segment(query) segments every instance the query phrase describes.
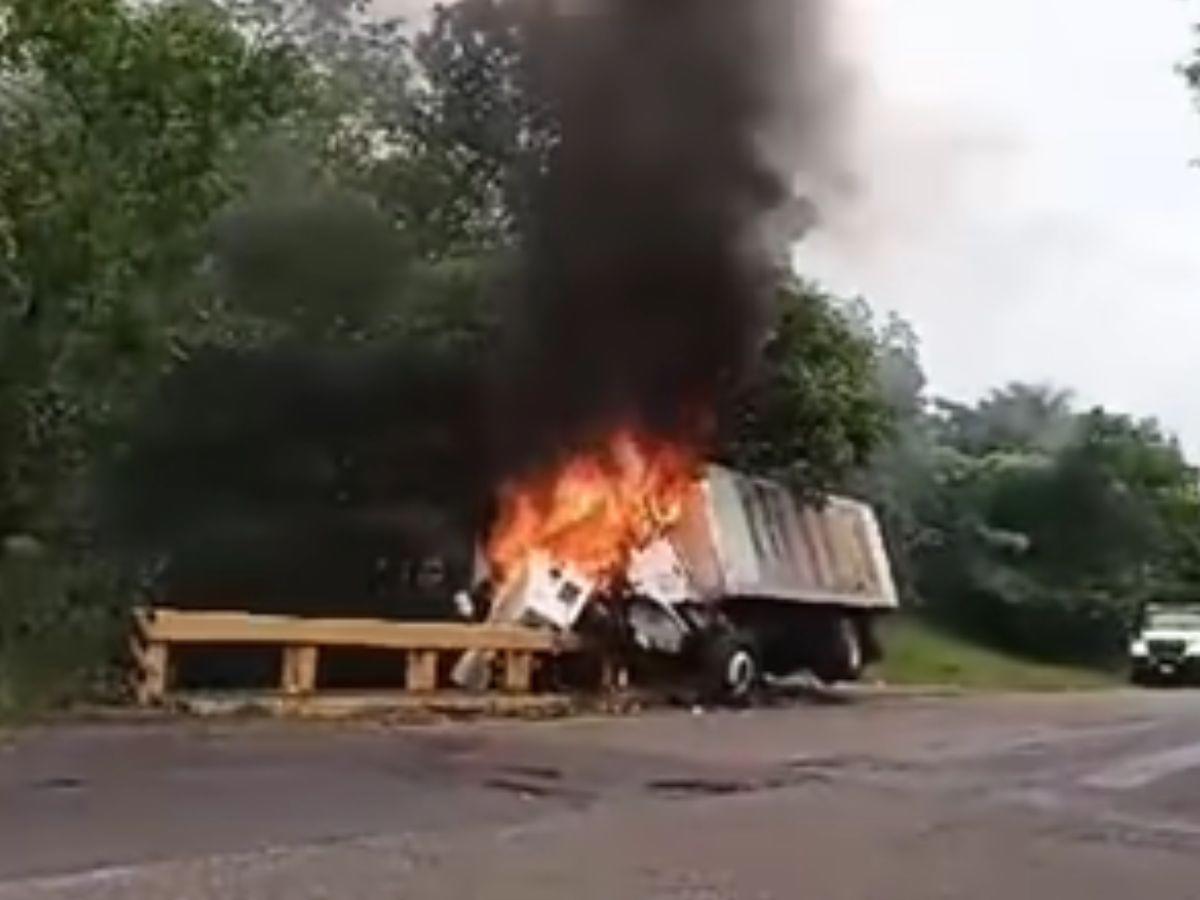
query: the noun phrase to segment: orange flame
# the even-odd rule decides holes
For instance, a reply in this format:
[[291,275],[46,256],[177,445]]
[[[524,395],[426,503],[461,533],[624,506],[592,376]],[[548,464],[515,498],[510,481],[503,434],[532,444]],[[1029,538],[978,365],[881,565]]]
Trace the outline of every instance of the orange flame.
[[686,446],[641,435],[631,429],[621,429],[597,446],[578,453],[556,465],[508,483],[501,488],[499,514],[486,551],[499,585],[517,577],[531,556],[539,551],[587,576],[600,587],[610,586],[624,571],[633,552],[649,543],[679,518],[698,469],[698,454]]

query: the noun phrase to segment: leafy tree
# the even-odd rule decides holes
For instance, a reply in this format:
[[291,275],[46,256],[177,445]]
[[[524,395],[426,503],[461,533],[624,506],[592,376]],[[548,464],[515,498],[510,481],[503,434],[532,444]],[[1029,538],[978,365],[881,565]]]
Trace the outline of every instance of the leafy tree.
[[238,188],[229,161],[241,142],[299,103],[301,88],[294,60],[283,48],[252,48],[217,11],[205,4],[180,2],[130,8],[114,0],[89,0],[65,5],[6,0],[0,49],[0,81],[9,86],[0,133],[0,230],[5,236],[4,295],[0,318],[0,386],[7,415],[0,440],[1,533],[54,530],[54,515],[81,466],[142,379],[169,363],[180,326],[206,311],[191,308],[183,288],[199,260],[209,219]]
[[1134,610],[1146,599],[1194,599],[1200,591],[1200,480],[1175,441],[1156,424],[1101,409],[1077,410],[1069,393],[1043,385],[1011,384],[969,404],[927,398],[915,337],[900,321],[880,330],[876,354],[893,423],[890,439],[875,451],[867,468],[851,481],[851,489],[870,499],[879,513],[905,603],[985,642],[1048,658],[1103,662],[1120,650]]
[[[40,584],[39,590],[4,590],[5,625],[0,631],[0,657],[8,660],[57,623],[63,635],[128,593],[111,582],[109,569],[96,561],[87,476],[96,458],[120,442],[123,424],[158,374],[178,364],[197,342],[252,339],[253,332],[214,295],[195,289],[212,216],[241,191],[249,174],[247,148],[293,116],[302,119],[315,94],[310,74],[291,46],[250,42],[218,6],[196,0],[143,4],[98,0],[63,3],[3,0],[0,4],[0,566],[4,583]],[[29,567],[12,548],[33,547],[46,579],[9,578],[14,567]]]
[[938,404],[939,410],[938,425],[945,443],[963,452],[978,455],[996,450],[1051,451],[1068,443],[1076,426],[1069,393],[1042,386],[1034,386],[1017,383],[992,392],[972,408],[942,400]]
[[725,431],[719,452],[735,465],[749,471],[774,474],[815,493],[839,485],[849,472],[863,465],[888,433],[890,418],[877,377],[877,358],[874,336],[855,324],[855,313],[829,295],[806,283],[786,284],[779,292],[773,325],[760,354],[760,366],[752,379],[725,402]]
[[400,184],[409,199],[427,197],[428,208],[436,213],[437,230],[445,244],[501,245],[513,242],[527,227],[558,139],[558,122],[553,107],[539,94],[531,50],[539,32],[537,7],[498,0],[463,0],[436,8],[431,26],[416,40],[414,54],[427,85],[417,96],[413,131],[419,164],[412,172],[419,184]]
[[879,329],[871,328],[868,318],[860,327],[875,332],[875,357],[882,399],[891,421],[890,433],[875,447],[866,466],[852,475],[847,486],[850,491],[871,501],[880,519],[898,589],[906,603],[917,602],[917,559],[922,550],[939,540],[940,534],[931,523],[937,520],[936,509],[940,496],[936,477],[940,455],[926,394],[926,379],[921,365],[917,335],[911,325],[894,313]]
[[943,405],[934,423],[934,433],[949,446],[932,462],[932,503],[926,503],[922,515],[937,538],[915,553],[918,591],[935,613],[984,639],[1024,651],[1052,657],[1103,658],[1119,649],[1132,611],[1145,599],[1196,591],[1193,545],[1196,539],[1196,474],[1177,447],[1153,422],[1139,422],[1098,409],[1076,413],[1059,393],[1016,385],[987,397],[974,407]]

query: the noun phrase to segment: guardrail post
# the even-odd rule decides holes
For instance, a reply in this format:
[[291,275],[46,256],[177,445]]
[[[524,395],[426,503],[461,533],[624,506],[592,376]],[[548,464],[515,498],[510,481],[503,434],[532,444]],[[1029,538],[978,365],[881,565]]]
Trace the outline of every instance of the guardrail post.
[[407,652],[406,668],[406,690],[420,692],[433,692],[437,687],[438,652],[429,650],[411,650]]
[[281,682],[282,691],[289,695],[310,694],[315,688],[318,662],[318,647],[309,645],[302,646],[285,646],[283,653],[283,662]]
[[521,693],[528,692],[531,686],[532,676],[532,653],[520,651],[510,651],[505,654],[504,683],[506,691]]
[[136,691],[138,704],[149,705],[159,703],[165,698],[169,685],[169,650],[167,644],[152,642],[142,648],[138,660],[140,674]]

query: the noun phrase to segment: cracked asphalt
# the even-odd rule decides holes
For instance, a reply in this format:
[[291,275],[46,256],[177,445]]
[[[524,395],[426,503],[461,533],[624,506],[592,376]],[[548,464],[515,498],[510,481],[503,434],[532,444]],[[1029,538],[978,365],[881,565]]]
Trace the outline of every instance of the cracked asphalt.
[[926,697],[863,692],[836,706],[801,703],[740,712],[656,712],[628,718],[582,718],[545,722],[481,722],[418,727],[196,721],[54,726],[24,732],[0,748],[0,900],[88,898],[390,898],[489,898],[818,900],[1045,897],[1096,900],[1154,895],[1200,899],[1200,692],[1119,692],[1075,695]]

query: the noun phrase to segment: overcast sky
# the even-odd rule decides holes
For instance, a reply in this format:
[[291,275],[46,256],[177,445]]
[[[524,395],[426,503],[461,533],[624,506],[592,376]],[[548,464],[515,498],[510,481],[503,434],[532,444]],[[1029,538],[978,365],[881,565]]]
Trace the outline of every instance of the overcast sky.
[[[1044,381],[1075,389],[1083,400],[1162,419],[1200,462],[1200,169],[1187,164],[1200,154],[1200,121],[1173,66],[1188,54],[1190,22],[1200,21],[1198,0],[838,0],[839,50],[858,79],[858,107],[850,160],[862,186],[856,200],[806,241],[797,257],[802,270],[841,292],[862,293],[881,311],[896,309],[913,322],[922,337],[924,359],[935,391],[965,399],[1010,380]],[[390,0],[397,12],[426,8],[427,0]]]
[[1200,169],[1187,164],[1200,154],[1200,120],[1172,66],[1187,55],[1190,22],[1200,21],[1200,6],[1187,0],[843,0],[843,42],[863,79],[856,162],[866,186],[857,208],[842,211],[834,227],[810,238],[800,255],[802,268],[841,290],[862,291],[878,309],[897,309],[913,322],[922,336],[925,362],[936,390],[965,398],[1012,379],[1049,381],[1078,390],[1082,399],[1156,417],[1180,433],[1194,458],[1200,461]]

